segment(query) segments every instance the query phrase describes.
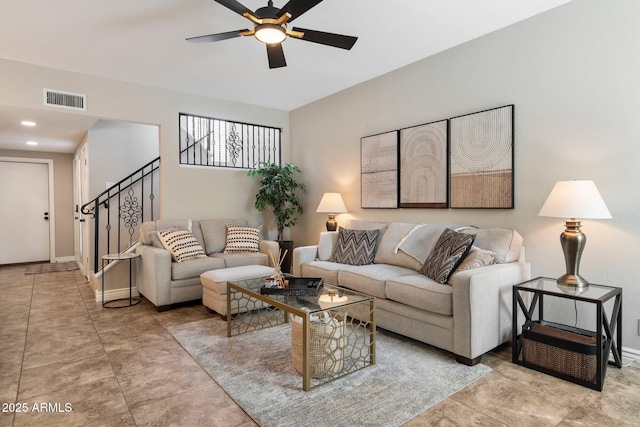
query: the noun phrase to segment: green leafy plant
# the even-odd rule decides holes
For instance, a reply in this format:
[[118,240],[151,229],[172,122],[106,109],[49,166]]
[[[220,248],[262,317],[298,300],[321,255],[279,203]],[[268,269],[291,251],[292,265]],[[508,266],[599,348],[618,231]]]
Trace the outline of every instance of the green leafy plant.
[[256,209],[261,212],[265,209],[272,208],[275,217],[278,234],[277,241],[281,241],[284,228],[294,226],[298,220],[298,215],[303,214],[303,208],[296,192],[299,190],[303,192],[306,191],[305,185],[297,181],[294,176],[294,172],[301,173],[301,170],[296,166],[290,163],[279,165],[274,163],[264,162],[260,162],[256,168],[249,171],[248,176],[253,177],[260,176],[260,187],[256,195],[255,204]]

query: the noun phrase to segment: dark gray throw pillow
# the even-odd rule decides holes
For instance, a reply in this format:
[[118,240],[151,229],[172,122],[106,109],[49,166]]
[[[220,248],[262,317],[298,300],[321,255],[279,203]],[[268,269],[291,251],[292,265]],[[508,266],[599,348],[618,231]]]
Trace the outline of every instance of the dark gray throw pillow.
[[340,227],[336,244],[330,260],[333,262],[354,265],[363,265],[372,264],[374,260],[378,235],[380,230],[361,230],[347,229]]
[[450,229],[446,229],[441,235],[432,251],[425,261],[421,269],[421,273],[435,281],[442,284],[446,284],[450,276],[467,254],[471,247],[475,239],[475,235],[472,234],[460,233]]

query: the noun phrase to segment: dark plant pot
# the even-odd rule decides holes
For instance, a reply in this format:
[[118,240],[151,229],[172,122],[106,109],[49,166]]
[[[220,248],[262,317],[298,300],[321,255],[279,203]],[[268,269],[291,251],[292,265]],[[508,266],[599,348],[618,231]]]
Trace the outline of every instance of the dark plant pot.
[[280,246],[281,256],[284,251],[287,250],[287,253],[281,265],[281,269],[283,273],[291,273],[292,256],[293,248],[293,241],[289,240],[285,241],[278,241]]

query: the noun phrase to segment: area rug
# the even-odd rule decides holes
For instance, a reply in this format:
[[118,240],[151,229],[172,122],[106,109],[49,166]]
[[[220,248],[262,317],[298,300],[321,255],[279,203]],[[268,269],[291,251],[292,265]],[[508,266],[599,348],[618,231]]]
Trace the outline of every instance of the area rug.
[[70,271],[79,269],[77,264],[74,260],[70,262],[52,263],[43,263],[31,264],[26,266],[24,274],[26,275],[31,274],[37,274],[57,272]]
[[377,336],[377,364],[306,392],[302,391],[302,380],[293,367],[291,356],[290,325],[283,325],[227,338],[225,322],[219,318],[212,318],[168,328],[172,335],[249,416],[260,426],[339,426],[346,425],[369,426],[398,426],[490,372],[490,368],[481,364],[471,367],[456,363],[452,355],[415,341],[379,329]]

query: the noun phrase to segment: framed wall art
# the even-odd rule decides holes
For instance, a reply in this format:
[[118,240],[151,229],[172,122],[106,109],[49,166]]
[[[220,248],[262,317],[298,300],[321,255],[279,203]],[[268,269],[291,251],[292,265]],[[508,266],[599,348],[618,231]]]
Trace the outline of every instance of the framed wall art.
[[514,142],[513,124],[514,118],[514,105],[506,106],[456,117],[450,119],[450,208],[514,208],[513,146]]
[[399,146],[400,152],[400,193],[399,208],[448,208],[448,120],[443,120],[409,128],[401,129]]
[[361,208],[398,208],[398,130],[375,135],[361,138]]

